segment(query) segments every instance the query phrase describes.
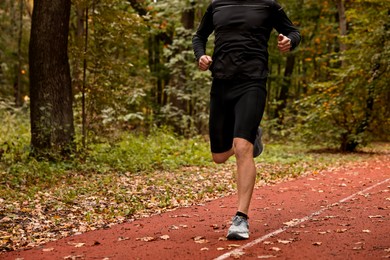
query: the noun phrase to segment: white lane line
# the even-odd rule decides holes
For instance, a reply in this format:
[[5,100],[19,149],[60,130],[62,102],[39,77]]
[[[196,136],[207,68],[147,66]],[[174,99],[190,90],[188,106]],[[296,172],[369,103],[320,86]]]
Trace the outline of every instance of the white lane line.
[[350,200],[356,196],[364,193],[368,191],[389,181],[390,179],[390,178],[387,179],[358,192],[340,200],[338,202],[328,205],[324,208],[304,217],[300,219],[292,220],[294,221],[289,222],[289,224],[263,236],[249,243],[245,244],[242,246],[224,254],[214,259],[215,260],[223,260],[228,258],[232,255],[238,254],[236,255],[238,255],[242,253],[244,249],[249,248],[255,245],[260,243],[265,240],[271,237],[279,234],[283,232],[289,228],[294,227],[313,218],[315,216],[319,215],[324,211],[330,208],[336,204],[338,203],[342,203],[347,201]]

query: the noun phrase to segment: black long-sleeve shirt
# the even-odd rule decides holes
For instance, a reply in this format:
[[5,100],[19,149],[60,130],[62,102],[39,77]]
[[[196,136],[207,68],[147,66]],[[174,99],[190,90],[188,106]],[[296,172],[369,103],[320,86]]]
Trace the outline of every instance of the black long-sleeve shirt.
[[233,78],[247,79],[266,78],[268,73],[268,42],[273,27],[279,32],[291,39],[292,50],[299,44],[301,38],[298,30],[293,25],[280,5],[274,0],[213,0],[204,15],[196,33],[193,38],[193,48],[197,61],[203,55],[205,55],[206,44],[211,33],[214,31],[215,35],[214,50],[212,57],[213,61],[210,67],[213,77],[223,79],[235,79]]

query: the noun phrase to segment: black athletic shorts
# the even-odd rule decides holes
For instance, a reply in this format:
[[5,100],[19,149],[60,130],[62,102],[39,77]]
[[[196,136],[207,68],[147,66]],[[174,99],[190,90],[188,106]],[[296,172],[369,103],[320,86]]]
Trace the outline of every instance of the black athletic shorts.
[[210,107],[209,130],[211,149],[211,153],[220,153],[228,151],[232,148],[233,138],[239,137],[254,143],[256,133],[264,112],[267,94],[266,87],[266,83],[267,79],[254,79],[246,80],[238,79],[230,80],[214,78],[210,93]]

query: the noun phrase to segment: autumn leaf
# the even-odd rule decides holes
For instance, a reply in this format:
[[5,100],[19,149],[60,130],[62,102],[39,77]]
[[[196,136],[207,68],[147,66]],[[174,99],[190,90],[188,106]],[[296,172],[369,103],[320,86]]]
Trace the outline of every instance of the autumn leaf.
[[137,241],[149,242],[154,241],[157,239],[153,237],[143,237],[141,238],[136,238]]
[[168,235],[164,235],[160,236],[160,239],[165,240],[171,239],[170,238],[170,236]]
[[207,241],[206,238],[202,236],[198,236],[193,238],[194,242],[199,244],[208,243],[208,239]]
[[289,244],[293,242],[289,240],[288,240],[278,240],[278,243],[283,244]]
[[118,241],[123,241],[128,240],[131,238],[127,237],[120,237],[119,236]]
[[85,244],[86,243],[74,243],[68,242],[68,244],[73,246],[77,248],[83,247]]
[[369,216],[370,219],[375,218],[385,218],[381,215],[377,215],[373,216]]

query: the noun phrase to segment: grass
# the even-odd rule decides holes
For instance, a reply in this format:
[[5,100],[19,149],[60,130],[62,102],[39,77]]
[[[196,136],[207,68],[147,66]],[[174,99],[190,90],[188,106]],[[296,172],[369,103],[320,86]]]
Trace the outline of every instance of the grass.
[[[111,225],[165,211],[180,206],[187,206],[230,194],[235,192],[235,160],[231,159],[225,165],[214,165],[211,160],[208,142],[201,137],[185,139],[166,130],[156,128],[148,136],[125,132],[116,142],[103,142],[90,144],[87,155],[60,162],[37,161],[28,156],[28,146],[29,140],[28,127],[17,127],[27,123],[21,111],[19,117],[8,117],[10,122],[6,123],[7,131],[3,129],[0,141],[2,151],[2,159],[0,164],[0,250],[4,251],[32,247],[48,241],[87,231],[106,227]],[[342,154],[327,150],[321,150],[322,146],[307,146],[300,144],[266,144],[265,153],[256,159],[258,174],[258,185],[267,184],[289,178],[293,178],[304,174],[317,173],[323,169],[358,161],[371,156],[373,152],[382,152],[388,148],[388,144],[365,148],[365,153]]]

